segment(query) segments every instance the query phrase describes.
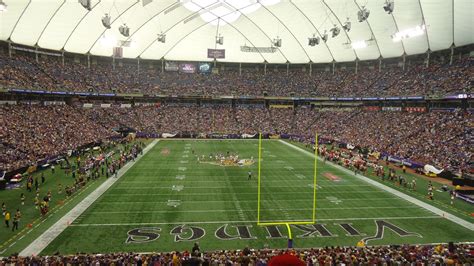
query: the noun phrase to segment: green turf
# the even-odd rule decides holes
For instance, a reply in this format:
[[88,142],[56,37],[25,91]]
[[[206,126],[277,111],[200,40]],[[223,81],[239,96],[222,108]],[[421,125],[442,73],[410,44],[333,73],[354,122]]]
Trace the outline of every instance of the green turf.
[[[457,216],[470,222],[474,222],[474,215],[473,217],[474,209],[472,204],[456,198],[452,206],[449,192],[440,190],[441,184],[435,182],[431,182],[435,188],[434,193],[434,200],[429,200],[427,197],[429,178],[419,177],[421,176],[408,172],[404,173],[400,168],[389,167],[395,170],[397,175],[403,175],[409,183],[415,178],[417,186],[416,190],[406,187],[400,186],[395,182],[387,180],[382,180],[374,174],[372,168],[368,169],[367,177],[371,178],[400,191],[443,210]],[[291,142],[295,145],[310,151],[308,147],[298,142]],[[388,171],[389,166],[384,165],[385,171]],[[338,148],[327,144],[328,148]],[[450,185],[451,190],[454,186]]]
[[[265,227],[257,226],[257,164],[249,166],[221,166],[198,162],[196,156],[228,151],[238,153],[240,158],[258,158],[257,140],[192,141],[166,140],[160,142],[134,165],[125,175],[43,251],[44,254],[60,253],[137,251],[141,252],[183,250],[190,249],[196,240],[204,250],[237,249],[246,246],[257,248],[285,248],[287,243],[285,226],[279,226],[271,239]],[[360,239],[376,235],[376,220],[388,222],[412,234],[403,237],[386,228],[381,239],[369,241],[368,245],[414,243],[433,243],[453,241],[473,241],[474,233],[411,203],[370,185],[327,164],[318,162],[317,223],[327,229],[331,236],[312,234],[304,237],[306,231],[292,226],[295,247],[317,247],[329,245],[355,245]],[[268,221],[287,220],[311,220],[313,198],[311,187],[314,159],[277,141],[266,140],[263,144],[261,218]],[[128,232],[137,228],[156,238],[148,242],[146,237],[133,236],[134,242],[127,243]],[[351,224],[358,235],[349,236],[340,223]],[[332,181],[324,176],[328,173],[340,177],[341,181]],[[217,235],[222,236],[222,230],[232,239],[218,239]],[[253,171],[253,179],[247,180],[247,171]],[[193,239],[201,232],[205,233],[200,239]],[[179,206],[169,206],[174,202],[179,202]],[[240,239],[236,225],[240,227]],[[249,235],[244,231],[246,225]]]
[[[26,191],[26,179],[19,188],[10,190],[0,191],[0,202],[5,202],[13,218],[13,214],[18,207],[22,213],[22,217],[19,224],[19,230],[14,232],[4,226],[2,216],[2,227],[0,227],[0,256],[8,255],[14,253],[19,252],[40,235],[83,199],[87,195],[99,186],[106,179],[102,177],[96,180],[92,180],[82,189],[78,191],[68,198],[67,198],[63,190],[59,195],[59,184],[61,184],[63,189],[68,185],[74,184],[74,180],[71,174],[67,174],[58,166],[55,167],[55,174],[49,169],[40,170],[32,175],[38,178],[40,190],[40,198],[46,195],[47,191],[51,190],[52,194],[52,200],[50,203],[51,210],[47,216],[42,218],[38,209],[36,209],[33,203],[35,193]],[[111,148],[107,151],[115,150],[115,157],[119,156],[120,150],[124,148],[123,144]],[[25,193],[25,205],[21,205],[20,197],[21,193]],[[76,157],[71,157],[70,162],[76,164]],[[41,183],[41,177],[42,172],[45,176],[45,182]],[[98,154],[100,152],[91,150],[90,153]],[[31,228],[27,227],[28,224],[32,224]],[[144,143],[149,143],[149,140],[145,140]]]

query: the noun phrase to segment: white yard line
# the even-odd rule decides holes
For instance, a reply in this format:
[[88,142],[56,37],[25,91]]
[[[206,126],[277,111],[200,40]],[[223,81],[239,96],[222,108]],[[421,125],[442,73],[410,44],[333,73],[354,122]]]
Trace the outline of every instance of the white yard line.
[[[160,175],[160,179],[158,180],[155,175],[148,174],[144,172],[140,177],[136,178],[138,180],[129,180],[124,183],[149,183],[154,184],[152,183],[172,182],[176,180],[176,175],[170,176],[164,175]],[[195,178],[199,178],[198,182],[213,182],[211,181],[221,182],[222,180],[220,176],[216,176],[202,175],[197,174],[192,176]],[[230,182],[243,182],[247,180],[247,176],[243,175],[233,176],[229,175],[228,178],[231,179]],[[334,181],[329,180],[319,180],[323,183],[334,184]],[[214,171],[216,168],[201,168],[200,166],[199,170],[210,170]],[[174,168],[168,168],[162,167],[161,170],[177,170]],[[281,182],[281,180],[267,180],[264,182]],[[307,177],[308,180],[312,180],[311,174],[308,174]],[[152,168],[144,168],[144,170],[157,170]],[[328,167],[324,169],[332,169],[332,167]],[[319,168],[320,170],[324,170],[323,168]],[[238,169],[235,166],[234,169]],[[279,169],[275,170],[279,172]],[[297,180],[303,180],[302,178]],[[340,181],[344,183],[344,180]]]
[[[172,188],[172,184],[168,186],[141,186],[125,187],[121,188],[116,186],[113,190],[132,190],[137,189],[141,190],[146,189],[168,189]],[[307,184],[299,186],[265,186],[265,188],[269,190],[275,188],[293,188],[298,189],[305,188],[309,188],[308,184],[313,184],[311,183],[307,183]],[[190,189],[229,189],[229,187],[227,186],[205,186],[201,187],[193,187]],[[338,186],[330,186],[322,185],[321,188],[328,188],[353,187],[374,187],[371,185],[360,185]],[[248,184],[244,186],[232,186],[232,188],[241,189],[247,189],[251,187],[258,187],[257,185],[253,184],[249,184],[249,180],[244,182]],[[191,183],[191,181],[186,181],[186,184]],[[308,182],[313,182],[310,180],[308,180]],[[363,192],[367,192],[365,191],[360,191]],[[210,183],[214,183],[216,182],[212,182]],[[281,183],[281,181],[278,182]]]
[[125,173],[143,156],[159,142],[156,139],[143,150],[143,154],[138,156],[136,160],[128,162],[124,167],[119,170],[117,178],[111,177],[109,178],[102,184],[86,197],[71,210],[60,219],[42,234],[23,250],[18,254],[21,256],[25,256],[38,255],[43,250],[62,232],[77,218],[116,182]]
[[[353,171],[351,171],[341,166],[334,164],[330,162],[326,162],[332,165],[336,168],[348,174],[366,182],[376,187],[394,195],[412,203],[434,213],[466,228],[470,230],[474,231],[474,224],[458,217],[417,199],[395,189],[389,187],[383,184],[362,175],[354,175]],[[315,155],[312,153],[299,147],[285,141],[279,140],[279,142],[301,152],[314,158]],[[317,159],[321,161],[320,157]]]
[[[375,198],[339,198],[340,200],[347,201],[362,201],[366,202],[373,201],[400,200],[405,200],[398,197],[379,197]],[[140,204],[157,204],[157,201],[104,201],[102,200],[96,203],[99,204],[119,204],[124,205],[128,203],[135,204],[135,203]],[[188,201],[181,201],[181,203],[193,203],[197,204],[210,203],[231,203],[235,201],[231,200],[190,200]],[[308,199],[292,199],[291,202],[308,202]],[[257,200],[238,200],[241,202],[257,202]],[[317,201],[331,201],[328,199],[320,199]]]
[[[204,213],[227,212],[235,212],[237,209],[208,209],[204,210],[162,210],[140,211],[94,211],[92,215],[109,214],[145,214],[150,213],[148,214],[159,213]],[[345,210],[380,209],[419,209],[426,210],[418,206],[407,206],[403,207],[397,206],[388,206],[374,207],[370,206],[368,207],[346,207],[324,208],[317,208],[317,210]],[[291,208],[286,211],[312,211],[312,208]],[[237,211],[248,212],[256,212],[256,209],[242,209]],[[285,208],[277,208],[275,209],[266,209],[263,211],[281,211]]]
[[[138,223],[118,223],[108,224],[104,223],[80,224],[73,224],[69,226],[76,227],[101,226],[129,226],[158,225],[178,225],[205,224],[227,224],[232,223],[234,224],[255,223],[259,222],[257,220],[247,220],[243,221],[200,221],[178,222],[160,222]],[[443,217],[437,216],[411,216],[407,217],[373,217],[351,218],[345,218],[323,219],[316,219],[319,221],[346,221],[369,220],[406,220],[429,219],[440,219]],[[284,222],[301,222],[301,220],[288,220]],[[261,220],[260,222],[267,222]],[[312,222],[310,219],[308,222]],[[274,221],[267,221],[272,222]]]
[[[151,181],[123,181],[118,185],[127,184],[162,184],[165,182],[170,182],[172,183],[176,181],[176,175],[173,180],[169,180]],[[322,185],[322,187],[332,187],[336,188],[343,187],[373,187],[372,185],[364,184],[350,184],[346,185],[342,184],[340,185]],[[217,180],[193,180],[191,181],[187,180],[186,183],[210,183],[214,184],[219,183],[227,183],[227,181]],[[228,181],[231,183],[245,183],[248,185],[245,187],[254,186],[258,186],[254,184],[250,184],[248,180],[243,181]],[[142,187],[135,186],[131,187],[126,187],[127,189],[144,188],[156,188],[158,187],[148,186]],[[268,180],[264,183],[276,183],[281,184],[282,180]],[[330,181],[326,182],[334,184],[334,181]],[[193,179],[198,177],[193,175]],[[312,183],[312,179],[307,181],[310,181],[308,182]],[[116,189],[120,189],[117,185]],[[299,187],[297,186],[289,186],[292,187]],[[162,178],[162,176],[159,177]]]
[[[366,194],[373,193],[385,193],[385,191],[371,190],[369,191],[341,191],[337,192],[333,191],[322,191],[317,193],[322,194],[327,194],[331,195],[336,196],[340,194],[351,194],[362,193]],[[125,193],[109,193],[108,196],[113,196],[117,195],[126,196],[172,196],[175,194],[169,193],[129,193],[123,192]],[[287,194],[291,195],[300,194],[314,194],[313,190],[309,187],[304,187],[307,189],[312,191],[294,191],[278,192],[279,195]],[[186,196],[199,196],[222,195],[222,192],[211,193],[207,192],[205,193],[186,193]],[[238,195],[255,195],[255,192],[239,192]],[[266,191],[261,194],[270,193],[275,193],[271,191]],[[169,187],[168,190],[172,190]],[[196,187],[191,189],[197,189]],[[206,188],[201,188],[204,189]]]

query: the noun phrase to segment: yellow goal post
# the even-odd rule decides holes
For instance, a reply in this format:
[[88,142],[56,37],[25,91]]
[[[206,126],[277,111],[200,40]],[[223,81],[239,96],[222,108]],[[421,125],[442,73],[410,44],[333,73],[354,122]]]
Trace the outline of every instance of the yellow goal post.
[[312,218],[311,220],[303,221],[279,221],[261,222],[261,218],[260,214],[261,208],[261,171],[262,149],[262,135],[263,134],[259,133],[258,154],[258,195],[257,204],[258,202],[257,211],[257,226],[265,226],[284,225],[287,227],[289,240],[292,240],[292,234],[290,225],[295,225],[316,224],[316,204],[317,200],[316,196],[317,190],[317,167],[318,145],[318,136],[316,133],[315,136],[314,164],[313,179],[313,197]]

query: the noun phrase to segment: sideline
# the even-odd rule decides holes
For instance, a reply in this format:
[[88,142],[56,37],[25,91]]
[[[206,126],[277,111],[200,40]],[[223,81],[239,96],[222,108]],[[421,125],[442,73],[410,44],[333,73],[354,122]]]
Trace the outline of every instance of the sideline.
[[[470,230],[474,232],[474,224],[442,210],[424,202],[408,195],[369,178],[362,175],[356,175],[351,171],[341,166],[335,164],[331,162],[327,162],[327,163],[344,172],[352,176],[371,184],[376,187],[392,194],[410,202],[449,220]],[[278,141],[283,144],[301,152],[314,158],[314,154],[310,153],[310,152],[292,144],[281,140]],[[321,161],[321,157],[317,159]]]
[[125,166],[120,169],[117,174],[117,178],[110,177],[66,214],[25,248],[25,249],[20,252],[19,256],[34,256],[39,254],[43,250],[78,217],[88,208],[118,180],[138,161],[150,150],[157,144],[159,140],[155,139],[143,150],[143,154],[138,156],[136,160],[128,162]]

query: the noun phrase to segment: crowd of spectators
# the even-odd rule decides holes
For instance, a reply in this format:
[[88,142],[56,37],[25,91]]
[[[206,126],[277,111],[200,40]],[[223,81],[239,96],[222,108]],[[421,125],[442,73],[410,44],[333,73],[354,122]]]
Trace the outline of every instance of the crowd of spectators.
[[23,166],[27,166],[41,159],[66,152],[82,145],[98,141],[116,135],[115,129],[125,126],[144,134],[178,133],[209,134],[214,133],[233,134],[254,134],[258,132],[273,134],[291,134],[298,135],[307,140],[313,140],[316,132],[323,138],[366,148],[372,151],[384,152],[423,164],[431,164],[442,169],[461,170],[469,170],[472,165],[473,154],[472,143],[474,119],[473,114],[459,109],[448,112],[434,111],[425,113],[393,111],[371,111],[360,108],[346,108],[332,109],[303,107],[291,108],[267,108],[262,105],[253,104],[232,106],[228,104],[205,105],[187,104],[163,104],[159,106],[136,106],[128,108],[122,108],[118,106],[85,108],[81,106],[61,105],[48,106],[19,104],[0,106],[0,134],[1,142],[0,169],[9,171]]
[[412,113],[393,111],[377,111],[353,110],[338,112],[321,112],[317,110],[307,111],[314,114],[297,114],[299,121],[304,121],[306,116],[313,120],[305,132],[295,131],[302,135],[310,136],[317,132],[323,137],[366,148],[373,151],[383,152],[423,164],[431,164],[443,169],[460,170],[458,169],[468,170],[473,161],[473,151],[471,143],[473,134],[472,128],[474,121],[473,115],[459,110],[447,112]]
[[[87,108],[77,105],[50,105],[34,104],[0,105],[0,171],[9,171],[34,164],[40,160],[76,149],[84,145],[119,135],[114,129],[128,127],[145,134],[169,133],[227,133],[254,134],[258,132],[273,134],[295,134],[309,142],[316,132],[324,139],[347,143],[373,151],[384,152],[420,163],[453,170],[472,170],[473,154],[472,144],[474,123],[473,113],[462,111],[409,113],[398,111],[372,111],[361,108],[343,108],[333,109],[302,107],[269,108],[259,104],[184,104],[180,103],[129,107]],[[380,72],[375,68],[360,68],[357,74],[353,69],[337,69],[334,74],[328,69],[316,69],[311,75],[306,71],[291,69],[288,73],[271,69],[264,75],[262,69],[245,69],[241,74],[235,69],[225,69],[219,74],[187,74],[175,72],[162,72],[159,67],[141,66],[140,71],[136,65],[118,64],[114,69],[110,64],[96,63],[89,68],[83,63],[68,62],[62,67],[59,58],[41,56],[38,61],[29,55],[16,54],[11,57],[0,52],[0,86],[8,88],[26,88],[67,91],[82,91],[185,95],[293,96],[324,97],[359,97],[437,95],[472,92],[473,60],[468,57],[459,59],[451,65],[445,62],[432,62],[428,68],[423,64],[411,64],[404,70],[395,66],[385,67]],[[331,247],[301,250],[244,250],[205,252],[198,256],[185,252],[142,254],[123,253],[117,254],[79,254],[68,256],[19,257],[13,256],[0,260],[0,265],[19,264],[94,264],[185,265],[267,265],[272,257],[289,252],[301,259],[307,265],[358,264],[445,264],[472,263],[473,246],[460,244],[450,251],[445,245],[429,246]]]
[[63,91],[138,93],[150,95],[196,95],[283,96],[326,97],[376,97],[441,95],[463,93],[472,93],[474,71],[473,61],[469,56],[455,60],[452,65],[444,61],[432,61],[428,67],[422,62],[408,64],[404,70],[398,65],[385,65],[379,73],[377,64],[361,66],[356,73],[354,68],[337,67],[333,75],[331,67],[315,66],[310,76],[309,69],[293,68],[287,73],[286,68],[276,69],[270,66],[264,75],[263,66],[243,69],[241,74],[236,68],[222,68],[219,74],[191,74],[161,71],[161,65],[147,62],[138,67],[137,64],[117,63],[114,68],[111,63],[102,62],[94,59],[89,68],[87,63],[69,60],[63,65],[60,57],[40,55],[37,62],[33,54],[16,54],[11,57],[0,52],[0,86],[8,88],[21,88]]
[[164,106],[158,107],[144,107],[132,108],[133,111],[119,111],[120,115],[110,110],[96,109],[92,112],[112,113],[118,124],[126,124],[143,133],[177,133],[182,132],[209,133],[228,133],[253,134],[257,132],[263,132],[271,134],[296,134],[311,140],[316,132],[322,137],[340,142],[348,143],[375,151],[384,152],[424,164],[432,164],[440,168],[455,169],[468,169],[472,161],[473,151],[470,144],[472,136],[473,115],[459,110],[448,112],[411,113],[396,111],[369,111],[361,109],[350,109],[286,108],[266,108],[254,105],[201,107],[189,105],[183,106]]
[[25,105],[0,105],[0,171],[4,170],[8,171],[23,167],[32,165],[39,161],[55,155],[64,154],[69,151],[86,144],[101,141],[101,140],[115,135],[111,128],[106,128],[99,124],[89,119],[78,109],[68,105],[52,105],[48,106],[36,105]]
[[264,266],[282,265],[277,263],[277,256],[291,255],[299,259],[298,263],[283,265],[306,265],[310,266],[323,265],[452,265],[471,265],[473,261],[473,254],[474,246],[470,244],[456,244],[451,248],[447,245],[413,245],[391,246],[357,247],[331,247],[293,250],[269,249],[255,250],[246,248],[242,250],[226,250],[210,252],[180,252],[141,254],[133,253],[86,254],[43,256],[25,257],[11,256],[0,260],[0,265],[177,265],[223,265],[230,266],[237,265],[248,266],[246,265]]

